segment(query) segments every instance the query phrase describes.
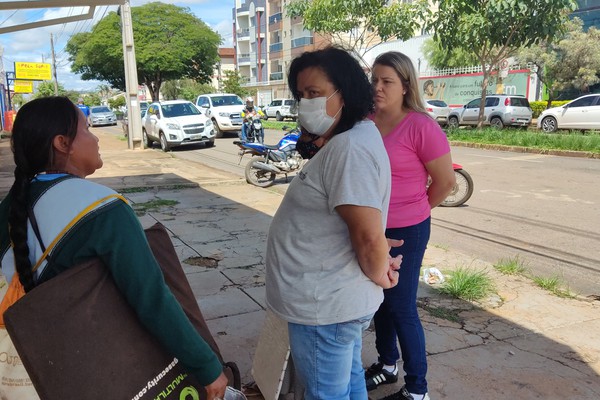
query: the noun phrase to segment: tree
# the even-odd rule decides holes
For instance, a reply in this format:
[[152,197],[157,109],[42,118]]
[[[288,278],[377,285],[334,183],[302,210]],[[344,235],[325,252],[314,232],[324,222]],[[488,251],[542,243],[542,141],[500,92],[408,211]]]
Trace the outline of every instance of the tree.
[[194,102],[199,95],[209,93],[213,93],[217,90],[212,85],[203,83],[199,83],[190,79],[181,79],[177,80],[165,81],[161,92],[164,98],[168,100],[183,99]]
[[242,82],[242,78],[237,70],[224,70],[223,88],[224,93],[231,93],[236,94],[241,97],[245,97],[250,93],[247,89],[241,86]]
[[[53,81],[43,81],[38,83],[36,88],[34,92],[33,98],[47,97],[51,96],[55,96],[55,89]],[[58,95],[62,96],[65,94],[65,90],[63,86],[59,82],[58,87]]]
[[[192,78],[202,83],[210,81],[214,67],[218,60],[218,47],[221,42],[220,36],[199,19],[194,16],[189,9],[168,4],[155,2],[132,8],[133,30],[137,65],[138,81],[145,84],[150,90],[153,101],[158,101],[161,86],[164,81],[183,78]],[[66,47],[74,72],[81,74],[82,79],[89,80],[95,79],[109,82],[112,87],[125,91],[125,83],[120,18],[115,12],[111,12],[94,26],[91,32],[80,33],[71,37]]]
[[109,85],[104,84],[100,84],[97,88],[98,93],[102,100],[102,102],[107,101],[109,96],[111,92],[111,89]]
[[545,41],[552,42],[554,38],[562,32],[569,13],[576,8],[575,0],[439,0],[439,9],[428,26],[435,31],[434,37],[446,51],[457,48],[471,51],[477,58],[483,70],[482,93],[478,127],[482,127],[487,84],[493,69],[504,59],[516,53],[519,48],[526,47]]
[[285,6],[288,17],[301,17],[305,28],[334,38],[335,43],[340,44],[352,51],[361,58],[374,45],[386,40],[397,39],[406,40],[414,36],[431,12],[427,0],[417,0],[411,3],[397,2],[390,3],[386,0],[296,0]]
[[119,96],[112,98],[108,99],[108,104],[111,109],[115,110],[119,110],[126,105],[126,101],[124,95],[119,95]]
[[471,52],[461,48],[456,48],[448,50],[443,49],[438,41],[437,41],[432,37],[424,40],[422,47],[422,52],[429,65],[430,66],[437,69],[463,67],[478,65],[478,58]]

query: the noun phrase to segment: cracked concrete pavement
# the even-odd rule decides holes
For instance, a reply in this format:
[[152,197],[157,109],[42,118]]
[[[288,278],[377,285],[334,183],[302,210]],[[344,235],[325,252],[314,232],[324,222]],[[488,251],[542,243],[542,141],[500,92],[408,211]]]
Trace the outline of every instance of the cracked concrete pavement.
[[[423,283],[419,290],[419,304],[427,341],[429,371],[428,376],[431,399],[600,399],[600,301],[560,298],[537,287],[526,277],[502,275],[490,265],[469,254],[462,254],[430,242],[423,267],[434,266],[446,274],[460,266],[485,271],[493,279],[497,294],[479,303],[462,301],[442,295],[434,288]],[[252,360],[265,315],[264,270],[265,239],[270,221],[282,198],[281,193],[248,185],[243,179],[198,163],[182,160],[156,150],[127,150],[127,143],[101,130],[93,130],[100,138],[101,153],[106,165],[90,178],[124,193],[136,209],[145,210],[140,218],[145,226],[159,220],[169,230],[189,280],[210,328],[226,360],[236,361],[241,370],[243,384],[252,382]],[[0,141],[0,199],[6,194],[12,182],[12,167],[6,138]],[[375,361],[374,332],[368,329],[364,336],[363,363],[367,365]],[[369,394],[373,400],[400,389],[401,378],[397,384],[385,385]],[[158,207],[146,209],[153,199]]]

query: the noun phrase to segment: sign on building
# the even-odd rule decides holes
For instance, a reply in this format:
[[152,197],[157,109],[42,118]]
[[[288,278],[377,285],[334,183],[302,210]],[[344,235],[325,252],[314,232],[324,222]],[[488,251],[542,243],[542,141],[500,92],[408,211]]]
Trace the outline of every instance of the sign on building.
[[16,79],[31,80],[51,80],[51,65],[48,63],[41,63],[19,62],[14,62],[15,76]]
[[[482,93],[483,73],[474,73],[470,74],[466,74],[420,77],[419,80],[419,87],[425,100],[432,99],[437,99],[445,101],[448,105],[456,107],[461,106],[476,98],[480,97]],[[530,71],[526,69],[508,71],[507,75],[502,81],[502,85],[498,85],[496,74],[490,76],[486,90],[486,95],[495,94],[500,87],[503,94],[529,96],[529,81]]]
[[33,81],[19,80],[15,80],[14,83],[14,93],[33,93]]

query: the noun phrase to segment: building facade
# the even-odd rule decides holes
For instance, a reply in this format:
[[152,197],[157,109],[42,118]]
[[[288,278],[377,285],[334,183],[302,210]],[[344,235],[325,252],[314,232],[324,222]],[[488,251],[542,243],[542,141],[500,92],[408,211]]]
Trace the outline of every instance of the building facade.
[[330,43],[329,39],[305,29],[300,18],[290,18],[285,15],[285,5],[291,0],[235,0],[235,7],[232,11],[233,15],[234,35],[234,44],[236,63],[239,73],[245,81],[245,85],[255,98],[255,103],[260,106],[264,106],[270,103],[271,99],[292,97],[287,86],[287,69],[291,60],[306,51],[314,50]]

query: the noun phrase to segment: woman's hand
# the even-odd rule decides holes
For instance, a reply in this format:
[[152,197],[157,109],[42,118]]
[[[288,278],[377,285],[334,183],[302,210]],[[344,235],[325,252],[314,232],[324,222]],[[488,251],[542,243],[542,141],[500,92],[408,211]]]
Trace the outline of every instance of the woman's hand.
[[224,398],[228,380],[224,373],[222,371],[218,378],[210,384],[205,387],[207,395],[207,400],[223,400]]

